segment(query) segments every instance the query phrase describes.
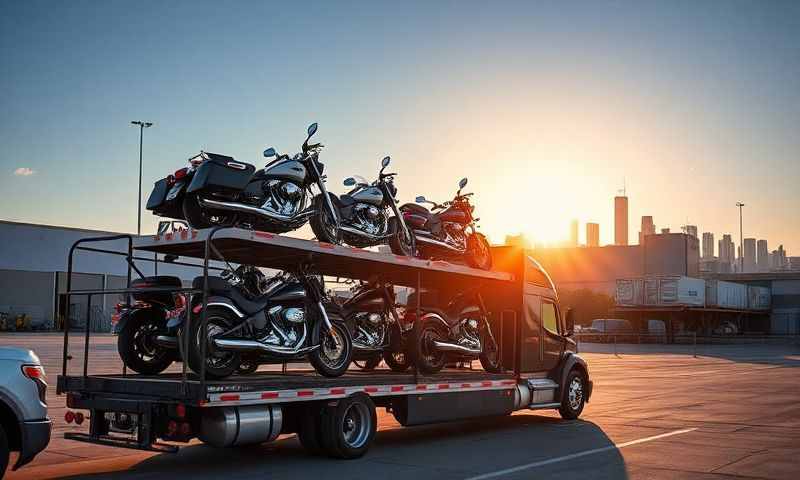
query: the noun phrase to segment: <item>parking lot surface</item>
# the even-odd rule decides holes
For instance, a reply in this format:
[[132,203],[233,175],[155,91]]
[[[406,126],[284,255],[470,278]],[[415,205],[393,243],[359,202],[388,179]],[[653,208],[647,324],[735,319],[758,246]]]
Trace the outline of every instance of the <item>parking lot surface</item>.
[[[379,410],[380,429],[372,449],[363,459],[340,461],[306,455],[294,435],[284,435],[275,443],[243,448],[215,449],[195,442],[174,454],[158,454],[84,444],[63,440],[64,431],[88,429],[64,424],[65,397],[55,395],[55,378],[61,369],[62,336],[50,334],[2,334],[0,344],[28,347],[36,351],[44,362],[51,387],[47,395],[55,430],[49,447],[28,466],[7,475],[10,480],[57,478],[165,478],[169,477],[302,479],[306,478],[399,479],[490,479],[557,478],[706,479],[737,478],[800,479],[800,348],[796,345],[730,345],[700,346],[620,345],[615,356],[610,345],[583,345],[581,354],[588,360],[595,393],[579,421],[562,421],[555,412],[540,411],[518,412],[511,416],[401,429],[392,416]],[[90,373],[120,372],[114,336],[94,335],[90,350]],[[73,373],[80,371],[83,346],[78,335],[73,335]]]

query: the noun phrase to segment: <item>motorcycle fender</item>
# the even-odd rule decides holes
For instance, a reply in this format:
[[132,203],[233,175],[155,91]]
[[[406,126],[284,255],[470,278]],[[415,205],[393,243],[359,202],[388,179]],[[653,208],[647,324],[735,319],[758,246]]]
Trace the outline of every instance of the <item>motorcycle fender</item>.
[[[120,332],[128,322],[132,319],[137,317],[141,315],[157,316],[161,312],[151,307],[149,308],[138,308],[130,310],[125,313],[121,315],[117,323],[117,332]],[[163,313],[160,314],[160,315],[163,320]]]
[[440,315],[433,313],[427,313],[422,315],[421,320],[423,322],[429,319],[433,321],[439,322],[446,330],[446,331],[450,331],[451,327],[447,323]]
[[[230,311],[239,318],[242,319],[247,318],[247,315],[234,305],[230,300],[225,297],[219,296],[209,296],[207,302],[207,306],[216,306],[228,309]],[[192,310],[192,319],[198,318],[202,313],[202,301],[197,301],[193,303]]]
[[569,374],[574,368],[583,372],[587,380],[587,389],[586,402],[589,402],[591,394],[591,384],[589,379],[587,362],[579,355],[574,353],[567,353],[562,357],[560,370],[558,374],[559,384],[559,397],[562,401],[566,391],[564,387]]

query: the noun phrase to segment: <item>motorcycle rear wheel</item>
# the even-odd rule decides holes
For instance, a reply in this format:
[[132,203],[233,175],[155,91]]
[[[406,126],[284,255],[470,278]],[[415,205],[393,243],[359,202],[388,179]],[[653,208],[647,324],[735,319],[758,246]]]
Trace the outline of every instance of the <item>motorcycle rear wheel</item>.
[[420,324],[418,339],[417,338],[416,364],[420,372],[427,374],[435,374],[442,370],[446,363],[446,356],[445,352],[439,351],[432,344],[434,340],[444,341],[447,339],[447,335],[443,327],[433,320],[428,319],[421,326]]
[[186,194],[182,204],[183,213],[186,220],[192,228],[197,229],[207,228],[218,225],[232,225],[235,220],[235,215],[213,215],[202,207],[199,203],[199,193]]
[[[189,367],[199,375],[204,361],[206,378],[218,379],[227,377],[234,373],[242,363],[240,353],[216,351],[210,341],[213,337],[230,329],[235,325],[235,321],[230,312],[226,309],[210,306],[207,311],[207,334],[206,339],[202,339],[202,325],[201,316],[191,323],[189,330],[189,343],[187,355]],[[205,359],[201,353],[203,340],[207,342]]]
[[164,326],[164,320],[159,318],[155,311],[141,310],[130,314],[120,331],[117,340],[117,348],[124,365],[136,372],[141,374],[152,375],[160,373],[170,366],[175,358],[175,352],[163,348],[153,342],[153,338]]
[[[323,194],[318,194],[313,201],[314,208],[316,213],[309,220],[310,225],[318,241],[333,244],[341,244],[341,232],[338,228],[335,218],[333,218]],[[334,201],[332,194],[331,201]]]
[[486,238],[483,234],[475,232],[467,238],[467,246],[466,259],[468,264],[472,267],[484,270],[490,270],[492,266],[492,260],[490,247]]

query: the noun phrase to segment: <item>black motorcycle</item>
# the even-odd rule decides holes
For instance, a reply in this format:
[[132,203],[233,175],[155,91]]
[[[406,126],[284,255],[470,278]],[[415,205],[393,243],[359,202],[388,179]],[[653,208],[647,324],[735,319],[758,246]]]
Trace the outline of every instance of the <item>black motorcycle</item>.
[[340,305],[353,337],[353,346],[355,350],[353,363],[363,370],[374,370],[383,358],[392,371],[403,372],[410,368],[410,357],[406,354],[402,339],[404,334],[401,317],[397,310],[396,296],[393,285],[373,279],[372,281],[360,283],[351,289],[351,296]]
[[462,292],[453,296],[444,308],[438,307],[444,303],[435,298],[430,300],[431,294],[423,291],[419,320],[416,316],[417,292],[408,296],[408,307],[405,314],[404,323],[409,324],[419,321],[416,349],[417,354],[416,365],[421,372],[430,374],[439,372],[448,362],[478,359],[486,372],[497,373],[501,371],[498,344],[491,330],[489,315],[480,295],[476,291]]
[[[237,371],[243,373],[253,370],[260,364],[308,359],[317,372],[324,376],[333,377],[342,375],[348,369],[353,353],[352,338],[338,309],[325,298],[321,276],[311,275],[306,268],[294,273],[285,272],[268,279],[255,267],[240,267],[222,277],[208,276],[208,289],[205,371],[209,378],[224,378]],[[193,299],[193,319],[188,329],[189,343],[187,356],[190,368],[199,373],[203,363],[202,304],[198,299]],[[194,288],[203,289],[204,277],[197,277],[192,284]]]
[[318,160],[322,145],[318,143],[309,145],[309,140],[317,130],[317,123],[308,127],[307,137],[302,146],[302,152],[291,157],[286,154],[277,154],[273,147],[263,151],[266,158],[276,157],[258,172],[253,165],[235,160],[229,156],[207,152],[203,152],[189,159],[190,165],[177,171],[156,183],[147,203],[147,209],[160,216],[186,220],[194,228],[198,229],[218,225],[238,225],[278,233],[282,233],[299,228],[311,217],[319,213],[319,209],[328,209],[329,216],[333,210],[333,204],[322,202],[315,206],[308,206],[312,193],[312,186],[316,186],[320,193],[319,198],[327,198],[323,171],[325,166]]
[[327,200],[333,204],[336,215],[332,215],[324,207],[322,199],[318,197],[314,205],[319,214],[310,219],[310,224],[318,240],[329,243],[339,244],[344,243],[358,247],[365,247],[388,243],[395,254],[409,256],[413,255],[414,243],[413,236],[396,205],[395,197],[397,192],[394,182],[395,173],[383,173],[390,162],[390,157],[386,156],[382,161],[378,179],[370,184],[363,177],[356,176],[345,179],[344,186],[353,187],[349,192],[338,197],[332,193]]
[[418,196],[415,202],[432,204],[431,210],[414,203],[405,204],[400,207],[405,223],[411,227],[416,244],[417,256],[422,258],[465,259],[469,266],[490,271],[492,264],[491,252],[487,238],[476,230],[478,219],[473,217],[474,206],[469,203],[469,198],[473,193],[462,194],[461,190],[467,185],[467,178],[460,181],[458,190],[453,200],[439,204],[428,200],[423,196]]

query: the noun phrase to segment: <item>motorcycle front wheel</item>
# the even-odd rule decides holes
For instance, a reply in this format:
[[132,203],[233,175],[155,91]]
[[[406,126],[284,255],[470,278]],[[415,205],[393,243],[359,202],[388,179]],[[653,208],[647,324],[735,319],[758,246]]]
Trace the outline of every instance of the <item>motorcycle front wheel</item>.
[[479,356],[480,363],[485,371],[491,373],[501,373],[502,371],[498,347],[493,338],[488,335],[484,335],[482,341],[483,348],[481,353]]
[[389,220],[389,232],[393,233],[389,240],[391,252],[397,255],[413,257],[414,255],[414,243],[413,233],[409,231],[409,235],[406,235],[398,218],[392,216]]
[[320,343],[319,347],[309,354],[309,361],[318,373],[326,377],[336,377],[340,376],[346,372],[352,360],[353,351],[352,338],[348,330],[343,322],[333,321],[335,315],[328,313],[332,322],[333,330],[332,332],[322,323],[318,326]]
[[[323,194],[319,194],[313,199],[313,204],[316,212],[309,220],[310,225],[318,241],[333,244],[341,244],[341,233],[338,228],[336,220],[332,215]],[[332,195],[330,200],[333,202]]]
[[492,260],[490,246],[485,236],[477,232],[470,235],[467,239],[467,245],[466,260],[471,267],[478,268],[484,270],[490,270],[492,266]]

